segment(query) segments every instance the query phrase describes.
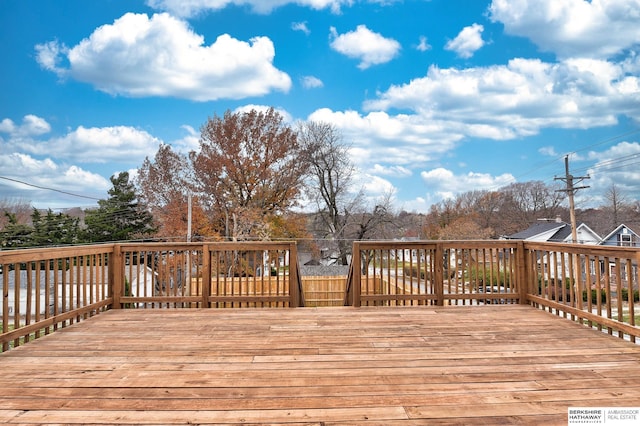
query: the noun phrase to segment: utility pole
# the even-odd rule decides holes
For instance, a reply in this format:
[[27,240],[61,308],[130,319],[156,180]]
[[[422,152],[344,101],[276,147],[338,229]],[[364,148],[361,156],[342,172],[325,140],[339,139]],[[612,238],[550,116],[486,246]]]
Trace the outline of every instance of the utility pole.
[[577,244],[577,235],[574,200],[574,195],[577,190],[589,188],[589,186],[575,186],[574,179],[579,183],[585,179],[589,179],[589,176],[575,177],[570,174],[569,169],[569,158],[568,154],[565,158],[565,177],[555,177],[554,180],[563,180],[566,184],[566,188],[556,191],[559,192],[564,192],[568,194],[569,198],[570,218],[572,230],[572,242]]
[[187,221],[188,219],[187,228],[187,242],[191,242],[192,230],[192,196],[190,193],[188,196],[188,204]]

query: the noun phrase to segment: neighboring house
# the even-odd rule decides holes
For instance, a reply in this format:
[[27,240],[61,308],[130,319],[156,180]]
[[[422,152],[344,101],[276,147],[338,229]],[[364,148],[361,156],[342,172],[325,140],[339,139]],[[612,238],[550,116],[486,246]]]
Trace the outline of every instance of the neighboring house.
[[[568,243],[572,242],[572,231],[571,224],[561,221],[559,218],[555,220],[538,221],[527,229],[514,234],[502,237],[505,239],[514,240],[521,240],[539,242],[555,242]],[[601,239],[599,235],[585,224],[580,222],[576,230],[578,243],[596,245],[600,243]]]
[[158,273],[152,269],[148,265],[134,266],[127,265],[125,273],[125,277],[128,282],[130,276],[132,281],[129,284],[128,295],[138,297],[150,297],[158,294],[156,287],[158,284]]
[[[535,242],[547,242],[572,243],[572,229],[571,224],[564,222],[558,218],[554,220],[540,220],[525,230],[519,232],[508,236],[503,237],[504,239],[532,241]],[[538,269],[542,272],[544,277],[548,279],[548,271],[555,270],[554,276],[569,276],[568,265],[558,258],[558,253],[547,254],[541,255],[538,259]],[[577,243],[588,245],[596,245],[600,243],[601,239],[599,235],[585,224],[581,223],[576,227]],[[564,264],[565,271],[561,271]]]
[[635,247],[640,247],[640,236],[630,228],[623,224],[621,224],[605,237],[601,240],[600,244],[607,246]]
[[[621,224],[601,240],[600,244],[606,246],[631,247],[640,247],[640,236],[630,228],[624,224]],[[627,271],[628,265],[623,263],[619,268],[623,285],[627,285],[627,280],[628,276]],[[615,259],[609,259],[609,275],[614,278],[617,269],[616,266]],[[633,261],[631,265],[631,275],[636,277],[638,265],[636,261]],[[604,273],[604,261],[600,260],[601,273]],[[612,279],[613,283],[612,286],[616,286],[616,281]],[[637,287],[637,282],[635,286]]]

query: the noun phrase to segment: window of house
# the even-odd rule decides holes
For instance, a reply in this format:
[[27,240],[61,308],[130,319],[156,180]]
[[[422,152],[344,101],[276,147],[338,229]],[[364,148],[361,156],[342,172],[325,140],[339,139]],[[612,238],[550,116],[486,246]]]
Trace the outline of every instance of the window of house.
[[630,248],[632,242],[631,235],[629,234],[619,234],[619,245],[622,246],[629,246]]

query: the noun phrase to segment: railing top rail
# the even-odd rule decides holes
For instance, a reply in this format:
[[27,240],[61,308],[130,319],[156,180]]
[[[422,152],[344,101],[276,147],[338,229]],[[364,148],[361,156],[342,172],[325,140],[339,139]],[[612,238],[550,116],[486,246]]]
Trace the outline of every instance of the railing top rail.
[[0,263],[13,263],[37,261],[68,257],[97,254],[105,254],[112,253],[114,245],[112,242],[108,244],[85,245],[77,246],[66,246],[52,247],[30,248],[18,249],[0,250]]
[[408,241],[386,240],[362,240],[357,242],[361,249],[387,248],[391,247],[404,248],[423,248],[425,247],[434,248],[439,245],[450,248],[493,248],[516,247],[519,241],[515,240],[418,240]]
[[268,250],[276,248],[286,249],[297,243],[292,240],[290,241],[250,241],[232,242],[226,241],[222,242],[214,241],[188,242],[155,242],[133,243],[120,243],[117,245],[126,250],[144,250],[163,249],[186,250],[207,246],[209,249],[232,250]]
[[636,247],[609,246],[603,245],[584,244],[574,243],[544,242],[538,242],[524,241],[525,248],[529,250],[563,251],[576,254],[583,254],[587,253],[602,256],[609,256],[614,257],[622,255],[626,257],[631,257],[640,252],[640,248]]

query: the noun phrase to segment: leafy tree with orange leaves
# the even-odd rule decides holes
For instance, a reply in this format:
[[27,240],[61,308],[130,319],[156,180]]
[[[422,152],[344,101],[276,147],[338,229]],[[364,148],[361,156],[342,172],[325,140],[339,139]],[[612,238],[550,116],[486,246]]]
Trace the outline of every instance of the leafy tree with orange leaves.
[[[186,156],[172,150],[171,145],[161,145],[153,160],[146,158],[139,170],[135,181],[140,198],[151,211],[159,227],[157,236],[167,238],[186,238],[188,227],[188,199],[193,190],[191,166]],[[217,233],[213,228],[197,197],[192,197],[192,238],[207,237],[216,237]]]
[[221,117],[215,115],[202,126],[199,149],[186,156],[172,150],[169,145],[161,145],[153,160],[147,158],[138,172],[137,183],[141,198],[152,210],[161,228],[159,236],[186,236],[188,194],[192,194],[192,228],[194,236],[227,238],[233,240],[293,238],[305,235],[304,222],[299,220],[288,221],[292,207],[296,205],[303,187],[307,164],[302,160],[296,132],[287,125],[279,113],[271,108],[265,111],[227,112]]
[[301,151],[296,132],[284,122],[283,117],[272,108],[265,111],[232,112],[227,110],[222,118],[214,115],[201,127],[200,152],[191,152],[189,156],[193,169],[196,192],[208,206],[215,228],[226,237],[233,240],[246,239],[267,239],[284,237],[281,227],[276,225],[281,217],[287,215],[296,204],[304,183],[304,178],[308,168],[306,162],[300,160]]

